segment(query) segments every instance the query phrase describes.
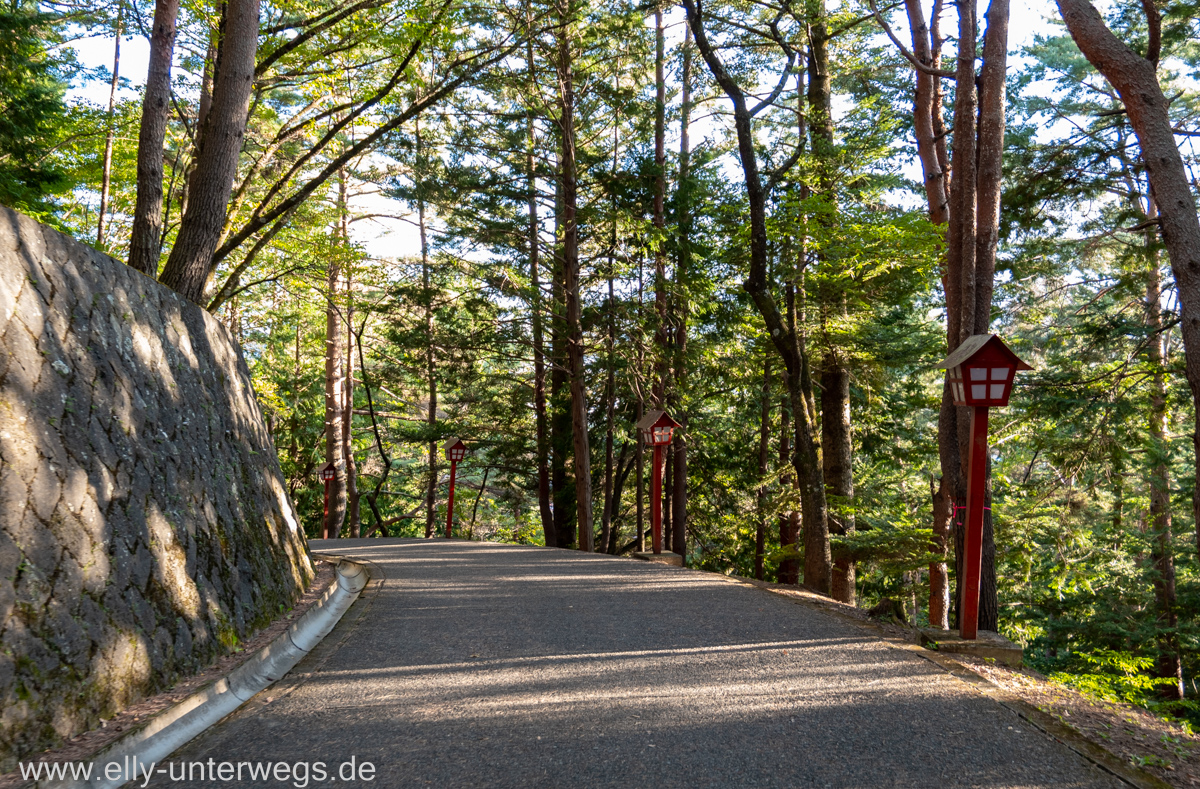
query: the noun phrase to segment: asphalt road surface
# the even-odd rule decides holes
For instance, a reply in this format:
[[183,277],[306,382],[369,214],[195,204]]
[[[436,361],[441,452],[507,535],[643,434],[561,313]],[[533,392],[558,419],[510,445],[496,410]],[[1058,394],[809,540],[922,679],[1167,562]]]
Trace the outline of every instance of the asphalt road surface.
[[370,561],[376,579],[331,635],[286,678],[174,755],[149,786],[432,787],[1117,787],[1125,785],[924,659],[871,638],[865,631],[779,596],[704,573],[570,551],[439,540],[314,541],[312,549]]

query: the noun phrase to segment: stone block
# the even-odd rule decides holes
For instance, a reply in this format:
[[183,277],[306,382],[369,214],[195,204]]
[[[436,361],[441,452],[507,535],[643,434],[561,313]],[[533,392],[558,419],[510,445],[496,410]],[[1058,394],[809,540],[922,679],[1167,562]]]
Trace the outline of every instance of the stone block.
[[919,633],[919,640],[923,647],[950,654],[960,654],[978,658],[992,659],[1013,667],[1022,666],[1023,652],[1020,646],[995,632],[979,630],[975,640],[962,639],[957,631],[942,630],[934,628],[922,628]]
[[29,491],[30,498],[29,503],[34,513],[44,521],[49,521],[58,505],[62,492],[62,484],[59,477],[57,468],[51,462],[44,462],[39,465]]
[[14,469],[7,465],[0,465],[0,530],[15,534],[24,516],[29,494],[29,486]]
[[16,600],[15,583],[22,556],[20,551],[15,542],[5,532],[0,532],[0,631],[12,613]]
[[47,608],[46,616],[49,626],[48,644],[67,662],[81,671],[85,670],[89,661],[90,643],[83,628],[74,618],[67,605],[58,599],[53,599]]
[[35,277],[31,275],[19,293],[15,310],[10,323],[23,325],[35,341],[39,340],[45,328],[47,303],[39,289],[39,284]]
[[109,586],[103,598],[102,603],[107,614],[110,625],[115,629],[132,633],[137,627],[136,616],[126,600],[122,590],[114,584]]
[[0,341],[0,352],[8,356],[8,368],[4,380],[5,388],[9,390],[16,396],[28,398],[42,372],[42,358],[38,352],[35,339],[20,320],[12,320],[7,323]]
[[683,557],[677,553],[663,551],[665,552],[656,555],[652,552],[634,552],[634,557],[641,560],[673,566],[683,567]]
[[146,590],[149,581],[154,571],[156,563],[150,550],[144,543],[139,543],[130,561],[130,587],[142,591]]
[[29,668],[34,679],[45,678],[60,667],[60,661],[41,639],[36,636],[20,618],[14,616],[8,622],[0,641],[0,652],[9,651],[14,655],[22,657],[22,663]]
[[82,512],[85,500],[89,497],[90,492],[87,472],[85,468],[78,465],[70,464],[65,470],[62,491],[61,505],[73,516]]
[[69,550],[64,550],[60,555],[58,566],[52,580],[53,584],[53,595],[55,600],[68,604],[74,610],[83,591],[83,574],[82,563]]
[[116,469],[119,459],[106,431],[97,415],[93,414],[88,426],[88,445],[91,451],[110,472]]
[[20,523],[17,533],[10,535],[21,550],[26,562],[38,571],[39,575],[48,582],[54,575],[62,549],[53,534],[32,511],[27,511]]

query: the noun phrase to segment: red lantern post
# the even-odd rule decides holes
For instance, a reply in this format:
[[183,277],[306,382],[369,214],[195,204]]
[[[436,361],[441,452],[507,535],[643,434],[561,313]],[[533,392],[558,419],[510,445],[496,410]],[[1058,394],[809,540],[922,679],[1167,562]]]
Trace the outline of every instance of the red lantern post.
[[322,529],[322,539],[337,538],[336,534],[330,535],[329,508],[329,502],[330,484],[336,477],[336,468],[333,462],[329,462],[319,470],[319,476],[324,484],[324,511]]
[[654,554],[662,554],[662,491],[663,453],[672,440],[673,430],[680,425],[664,411],[657,410],[647,413],[637,424],[637,428],[644,444],[653,447],[651,500],[652,540],[652,550]]
[[447,441],[445,448],[446,455],[451,464],[448,497],[446,531],[445,538],[450,539],[452,535],[452,523],[454,503],[455,484],[457,463],[465,457],[467,450],[461,439],[452,438]]
[[977,639],[984,503],[986,492],[987,437],[989,408],[1007,406],[1016,371],[1033,369],[1021,360],[995,335],[973,335],[963,342],[939,367],[947,370],[954,405],[971,407],[971,441],[968,454],[967,515],[963,563],[963,599],[959,625],[961,638],[968,640]]

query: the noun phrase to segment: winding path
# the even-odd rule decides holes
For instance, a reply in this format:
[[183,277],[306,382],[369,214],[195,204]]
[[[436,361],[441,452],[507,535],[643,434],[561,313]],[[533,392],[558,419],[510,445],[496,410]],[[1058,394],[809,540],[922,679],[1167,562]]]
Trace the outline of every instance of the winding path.
[[[440,540],[344,540],[311,543],[314,550],[370,561],[376,578],[334,632],[287,677],[172,757],[182,771],[182,761],[323,761],[332,777],[350,756],[375,767],[374,781],[318,783],[310,771],[307,786],[470,787],[1113,787],[1124,785],[928,661],[868,636],[863,630],[777,595],[703,573],[575,552]],[[300,786],[295,776],[285,782],[219,782],[221,786]],[[152,786],[203,786],[159,779]]]

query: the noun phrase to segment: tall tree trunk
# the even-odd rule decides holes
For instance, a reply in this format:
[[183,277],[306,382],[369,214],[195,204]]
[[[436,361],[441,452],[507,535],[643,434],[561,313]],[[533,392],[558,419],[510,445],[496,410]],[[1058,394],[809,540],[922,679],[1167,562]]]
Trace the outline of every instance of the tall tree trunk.
[[[645,551],[645,465],[644,444],[641,436],[635,433],[636,499],[636,526],[637,532],[635,540],[636,551],[641,552]],[[638,301],[636,326],[634,331],[637,362],[633,380],[639,381],[640,370],[645,369],[645,350],[643,341],[645,324],[644,307],[644,281],[643,258],[639,252],[638,261]],[[645,414],[645,397],[644,388],[639,382],[636,388],[635,423],[639,422]]]
[[655,341],[655,379],[652,385],[654,407],[666,409],[667,405],[666,399],[669,353],[668,342],[668,313],[666,285],[665,214],[666,175],[665,168],[665,111],[666,97],[665,74],[665,35],[662,6],[658,4],[655,10],[655,84],[656,88],[655,111],[655,172],[653,214],[653,225],[657,231],[653,245],[655,259],[654,290],[656,320]]
[[115,105],[119,83],[120,49],[122,30],[124,3],[119,1],[114,26],[114,51],[112,73],[106,118],[106,133],[102,167],[102,182],[97,224],[96,245],[98,249],[104,249],[111,183],[113,150],[115,137]]
[[662,519],[663,533],[663,550],[667,552],[674,552],[674,534],[671,528],[671,512],[672,498],[669,494],[672,488],[673,476],[673,457],[671,452],[672,446],[669,444],[663,448],[663,475],[661,491],[663,495],[660,515]]
[[[786,495],[794,486],[793,474],[788,472],[791,467],[791,420],[793,407],[789,398],[785,396],[780,405],[780,425],[778,458],[782,472],[779,479],[781,495]],[[780,511],[778,518],[780,545],[784,550],[796,545],[799,538],[796,519],[790,507]],[[778,583],[795,585],[799,583],[800,569],[799,559],[790,557],[781,559],[777,572]],[[790,373],[783,371],[785,388],[788,388]]]
[[149,66],[143,101],[137,159],[137,189],[128,265],[153,278],[157,275],[162,227],[163,193],[163,146],[170,108],[171,85],[170,80],[179,4],[178,0],[156,0],[150,43]]
[[340,281],[340,271],[338,255],[330,255],[327,266],[326,293],[325,391],[325,458],[327,463],[332,463],[336,473],[328,488],[329,499],[328,510],[323,529],[323,538],[339,538],[344,520],[346,507],[346,477],[343,429],[344,383],[342,337],[342,323],[337,304]]
[[[976,120],[977,104],[975,73],[977,29],[975,4],[961,3],[957,5],[959,13],[959,47],[957,56],[950,212],[947,231],[946,272],[946,291],[948,326],[948,351],[952,352],[974,329],[975,282],[976,176]],[[966,502],[966,463],[971,415],[966,407],[953,407],[955,418],[944,425],[939,419],[939,427],[954,431],[953,435],[939,435],[939,443],[953,441],[957,444],[956,458],[959,466],[952,470],[943,468],[943,479],[955,481],[954,500],[955,523],[954,536],[956,570],[955,579],[955,622],[961,610],[963,589],[964,513]],[[949,454],[941,450],[940,454],[944,459]]]
[[420,240],[422,267],[422,299],[426,340],[425,359],[425,371],[428,405],[426,417],[428,437],[427,450],[427,484],[425,494],[425,538],[430,539],[437,533],[436,514],[436,499],[439,471],[437,427],[438,392],[436,370],[434,292],[431,277],[424,191],[424,155],[419,118],[415,124],[418,168],[417,179],[418,228]]
[[708,41],[695,0],[684,0],[689,22],[696,45],[714,77],[733,105],[739,157],[747,191],[750,219],[750,272],[743,286],[751,297],[764,322],[767,334],[783,360],[788,377],[789,404],[796,422],[795,432],[796,446],[792,461],[799,482],[805,541],[804,583],[823,593],[829,593],[831,581],[831,566],[827,512],[820,453],[811,412],[803,392],[808,363],[796,333],[788,330],[773,295],[768,275],[769,249],[766,225],[766,192],[759,172],[750,110],[746,102],[746,95],[726,70],[718,55]]
[[[1150,51],[1151,58],[1143,58],[1117,39],[1088,0],[1057,0],[1060,13],[1075,42],[1088,60],[1118,92],[1138,139],[1159,213],[1159,225],[1175,279],[1180,305],[1186,376],[1192,396],[1194,410],[1200,403],[1200,221],[1197,217],[1194,197],[1177,145],[1168,112],[1169,102],[1164,95],[1156,73],[1158,52]],[[1200,551],[1200,474],[1196,474],[1193,507],[1197,546]],[[1160,38],[1159,21],[1156,13],[1149,21],[1153,40]],[[1200,458],[1200,429],[1194,433],[1195,457]]]
[[[556,539],[551,499],[547,418],[544,330],[541,303],[542,299],[539,263],[540,241],[536,171],[536,132],[533,114],[530,110],[526,116],[527,149],[526,162],[529,262],[530,272],[530,302],[534,363],[534,406],[536,429],[536,453],[539,513],[546,547],[555,547]],[[527,86],[532,94],[536,79],[533,45],[533,36],[529,34],[526,48]],[[528,31],[532,29],[532,14],[528,0],[526,0],[526,23]]]
[[[843,354],[836,348],[827,348],[821,363],[821,410],[822,474],[827,498],[832,500],[828,515],[828,529],[833,534],[846,535],[855,531],[852,505],[853,493],[852,442],[849,390],[850,374]],[[810,3],[808,103],[811,150],[817,163],[819,196],[831,207],[835,204],[832,175],[834,152],[834,135],[826,12],[823,0]],[[855,600],[855,573],[853,560],[840,554],[835,560],[832,570],[830,591],[835,600],[853,604]],[[834,320],[845,313],[845,295],[839,290],[823,288],[820,294],[823,320]]]
[[288,456],[293,472],[289,485],[289,495],[294,497],[296,488],[301,478],[305,472],[299,468],[300,455],[299,438],[299,406],[301,399],[302,386],[301,381],[301,331],[302,321],[297,314],[294,330],[294,362],[292,378],[292,406],[288,421],[289,441]]
[[759,483],[756,496],[758,517],[755,542],[754,567],[754,577],[758,580],[764,580],[764,563],[766,536],[768,525],[766,510],[768,489],[766,478],[769,467],[771,374],[770,357],[764,359],[761,399],[759,434],[759,456],[758,473]]
[[570,391],[570,407],[578,548],[591,553],[593,547],[590,457],[584,360],[578,226],[577,221],[577,171],[575,129],[574,63],[572,50],[573,10],[570,6],[571,0],[558,0],[557,66],[559,87],[559,116],[561,153],[563,277],[566,318],[566,340],[567,362]]
[[182,219],[176,240],[161,276],[162,282],[193,302],[202,303],[209,279],[214,269],[213,258],[223,229],[246,126],[255,67],[259,24],[259,0],[228,0],[225,6],[211,108],[201,131],[195,172],[189,190],[188,208]]
[[[1150,336],[1149,359],[1151,370],[1149,428],[1151,443],[1150,461],[1149,522],[1151,530],[1151,555],[1153,563],[1153,581],[1159,630],[1157,669],[1158,677],[1175,680],[1171,687],[1163,689],[1163,696],[1174,699],[1183,699],[1184,692],[1180,647],[1177,632],[1178,622],[1175,567],[1172,543],[1172,522],[1170,504],[1169,452],[1167,439],[1168,417],[1165,347],[1166,334],[1162,318],[1161,285],[1155,232],[1152,227],[1147,232],[1148,259],[1145,308],[1147,327]],[[1149,197],[1148,217],[1152,220],[1156,213],[1153,197]]]
[[616,393],[615,388],[615,356],[614,351],[615,339],[614,290],[612,250],[615,246],[616,239],[615,218],[614,214],[610,252],[608,263],[609,267],[607,279],[608,293],[607,311],[608,315],[608,335],[606,341],[606,363],[607,367],[605,395],[605,460],[603,490],[603,506],[599,544],[599,551],[607,552],[610,539],[613,514],[614,472],[614,438]]
[[[852,446],[850,412],[849,373],[841,360],[826,358],[827,365],[822,372],[821,395],[823,459],[826,490],[835,503],[830,508],[829,522],[831,533],[845,535],[853,533],[855,526],[852,508],[853,482],[851,463]],[[836,557],[832,572],[831,592],[834,599],[846,603],[855,604],[855,567],[852,559],[843,554]]]
[[[953,450],[952,456],[942,458],[943,475],[931,492],[933,514],[931,552],[940,559],[929,563],[929,621],[932,627],[949,628],[949,581],[947,559],[958,474],[956,413],[946,390],[939,415],[939,449]],[[943,116],[941,78],[919,70],[914,70],[916,86],[914,104],[914,129],[924,180],[929,218],[932,224],[945,225],[949,215],[948,192],[949,169],[947,165]],[[931,22],[927,26],[920,0],[905,0],[914,54],[921,63],[935,70],[941,69],[940,0],[935,1]],[[951,290],[943,268],[943,288],[948,297]],[[946,468],[955,469],[952,476],[946,477]]]
[[563,187],[561,143],[557,148],[555,220],[555,250],[552,274],[551,339],[552,363],[550,400],[551,466],[552,496],[557,548],[574,548],[576,544],[576,518],[575,489],[571,482],[572,472],[569,466],[572,450],[573,437],[571,423],[570,384],[568,370],[567,347],[568,338],[565,305],[565,280]]
[[[975,297],[973,334],[989,333],[999,227],[1002,185],[1002,160],[1004,147],[1009,0],[992,0],[986,16],[987,22],[979,80],[979,112],[977,158],[977,218],[975,268]],[[996,578],[996,552],[991,504],[991,462],[986,467],[985,507],[983,529],[981,579],[978,628],[998,632],[999,605]]]
[[474,531],[478,507],[486,488],[487,480],[490,473],[490,466],[485,466],[484,474],[480,486],[479,490],[473,504],[466,538],[469,540],[474,540]]
[[357,469],[353,452],[354,358],[353,305],[353,266],[350,259],[349,216],[346,173],[342,170],[339,175],[340,234],[343,248],[348,255],[345,276],[346,285],[345,314],[345,354],[343,370],[342,449],[345,471],[347,506],[347,518],[350,538],[360,537],[360,504],[357,486]]
[[690,239],[691,223],[689,178],[690,154],[691,71],[692,63],[690,32],[685,29],[681,82],[680,150],[676,191],[676,218],[678,231],[678,248],[675,277],[675,346],[674,383],[676,419],[681,424],[674,437],[674,474],[672,518],[675,552],[684,557],[683,562],[687,565],[687,456],[689,416],[687,406],[687,331],[689,311],[691,257]]

